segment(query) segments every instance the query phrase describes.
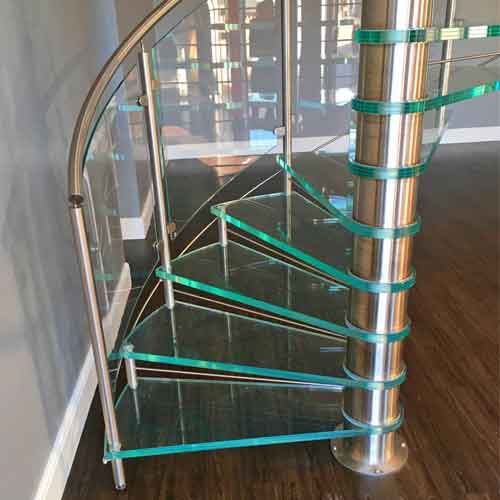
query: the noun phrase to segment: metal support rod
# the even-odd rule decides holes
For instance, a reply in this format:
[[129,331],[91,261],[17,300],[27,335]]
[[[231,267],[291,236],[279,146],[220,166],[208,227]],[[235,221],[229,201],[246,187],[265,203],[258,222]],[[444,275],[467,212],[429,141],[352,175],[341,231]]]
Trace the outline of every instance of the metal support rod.
[[228,243],[228,238],[227,223],[225,219],[219,216],[218,221],[219,241],[221,246],[223,247],[227,247]]
[[[451,70],[451,62],[447,62],[442,65],[440,69],[440,74],[439,87],[443,95],[448,93]],[[456,0],[448,0],[447,2],[445,18],[445,27],[452,27],[454,23],[456,12]],[[451,60],[453,53],[453,41],[448,40],[444,42],[443,41],[441,59],[444,60]],[[440,129],[445,125],[446,117],[446,106],[439,109],[439,123],[438,125]]]
[[[388,45],[361,44],[358,94],[361,99],[385,101],[410,101],[424,98],[428,57],[428,45],[423,43]],[[423,130],[423,113],[382,116],[357,112],[356,161],[381,168],[393,168],[416,165],[420,162]],[[356,176],[353,203],[353,218],[365,224],[376,227],[398,228],[416,222],[417,178],[378,180]],[[395,282],[409,277],[411,270],[412,236],[395,239],[379,239],[355,236],[350,272],[359,277],[374,282]],[[335,442],[334,455],[345,466],[358,472],[371,475],[384,475],[400,469],[407,460],[407,447],[396,432],[361,437]],[[399,331],[408,325],[407,308],[408,291],[389,293],[370,293],[352,288],[349,300],[348,321],[356,327],[381,334]],[[402,341],[376,344],[348,338],[345,362],[346,368],[357,376],[370,381],[389,381],[403,374]],[[432,0],[363,0],[361,28],[366,29],[404,29],[430,26],[432,17]],[[344,413],[356,421],[369,425],[382,426],[394,423],[399,417],[399,388],[382,390],[346,389],[344,393]],[[345,427],[351,425],[346,418]]]
[[[292,0],[282,0],[282,66],[284,75],[282,79],[283,83],[282,93],[283,97],[283,117],[285,126],[284,145],[284,153],[287,164],[291,166],[292,160],[293,122],[293,106],[292,102],[293,98],[292,77]],[[285,173],[284,193],[289,196],[292,191],[292,179],[290,174]]]
[[[467,61],[479,59],[492,59],[500,57],[500,51],[494,51],[496,52],[483,53],[464,56],[454,58],[434,60],[429,61],[428,66],[431,66],[451,63]],[[488,63],[486,60],[483,64]],[[452,43],[454,41],[447,41]]]
[[[158,245],[161,263],[163,267],[167,272],[171,272],[171,262],[169,244],[169,236],[166,203],[163,180],[161,154],[161,145],[157,120],[150,55],[147,51],[143,50],[138,54],[142,88],[146,99],[144,108],[151,164],[151,175],[154,189],[155,199],[155,211],[156,225],[159,238]],[[175,303],[174,300],[173,285],[170,280],[163,280],[166,307],[172,309]]]
[[[70,206],[70,213],[81,276],[90,329],[91,342],[97,374],[99,392],[105,424],[105,429],[107,440],[112,451],[117,451],[121,450],[121,445],[114,405],[104,334],[99,307],[92,263],[83,210],[83,206]],[[122,460],[113,460],[113,471],[116,489],[123,490],[126,486],[125,475]]]
[[[124,361],[128,386],[133,390],[136,390],[138,386],[138,383],[135,359],[130,358],[126,357]],[[129,344],[122,348],[127,352],[131,353],[134,349],[133,345]]]

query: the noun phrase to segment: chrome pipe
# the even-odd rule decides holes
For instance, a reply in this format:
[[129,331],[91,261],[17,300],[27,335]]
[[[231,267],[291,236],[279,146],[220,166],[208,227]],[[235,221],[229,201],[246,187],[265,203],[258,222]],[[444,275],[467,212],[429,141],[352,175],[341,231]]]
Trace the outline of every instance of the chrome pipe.
[[[121,450],[121,445],[115,410],[104,334],[98,300],[92,263],[85,222],[83,207],[78,207],[70,207],[70,214],[80,270],[83,289],[90,329],[90,337],[97,374],[99,394],[104,418],[106,437],[112,452]],[[124,489],[126,484],[122,460],[113,460],[113,471],[115,479],[115,485],[117,489]]]
[[220,217],[218,219],[219,242],[222,247],[227,247],[228,243],[228,237],[227,222],[224,218]]
[[[451,62],[446,62],[441,66],[440,71],[439,87],[444,95],[448,93],[451,70]],[[456,12],[456,0],[448,0],[447,2],[445,18],[445,27],[452,27],[454,23]],[[452,58],[453,50],[453,41],[449,40],[443,42],[441,60],[449,60]],[[443,126],[444,128],[446,117],[446,106],[439,109],[439,121],[438,126],[440,130]]]
[[122,459],[116,459],[112,461],[112,469],[115,488],[118,491],[122,491],[126,489],[126,481],[124,467]]
[[[126,374],[127,384],[132,390],[136,390],[138,386],[138,380],[137,375],[136,364],[135,359],[126,357],[124,361]],[[133,345],[127,343],[123,348],[126,352],[131,353],[134,349]]]
[[[361,99],[384,101],[410,101],[425,98],[428,55],[428,45],[424,43],[401,43],[382,45],[361,44],[358,94]],[[423,113],[384,116],[357,113],[356,161],[381,168],[393,168],[416,165],[420,162],[423,131]],[[397,228],[416,222],[417,178],[377,180],[356,176],[353,203],[353,219],[372,227]],[[411,272],[412,236],[393,239],[378,239],[355,236],[350,271],[358,277],[375,282],[393,282],[408,278]],[[378,436],[358,437],[335,443],[334,455],[345,466],[364,474],[381,475],[396,471],[404,465],[407,457],[406,444],[393,432]],[[385,334],[401,330],[408,325],[407,308],[408,292],[386,293],[372,293],[351,289],[348,310],[348,323],[368,331]],[[345,362],[346,369],[360,377],[372,381],[391,381],[402,375],[404,371],[402,342],[374,344],[348,338]],[[404,29],[430,26],[432,19],[432,0],[363,0],[361,29]],[[344,413],[350,418],[365,424],[381,426],[393,424],[399,417],[399,387],[388,390],[345,389],[344,394]],[[353,425],[346,419],[345,426]]]
[[[285,125],[284,146],[284,151],[285,159],[288,165],[292,165],[293,141],[293,111],[292,58],[292,0],[282,0],[282,57],[283,79],[283,87],[282,91],[283,97],[283,116]],[[290,173],[285,173],[284,193],[289,196],[292,192],[292,179]]]
[[[493,52],[483,53],[464,56],[454,58],[434,60],[429,61],[428,66],[438,65],[459,62],[474,60],[481,59],[496,59],[500,57],[500,51]],[[488,64],[487,60],[480,65]],[[451,40],[447,42],[452,42]]]
[[[148,142],[151,164],[151,175],[155,197],[155,211],[156,227],[159,234],[158,246],[161,264],[167,272],[171,272],[171,261],[169,243],[170,238],[168,228],[168,223],[165,192],[164,189],[161,154],[161,144],[157,119],[150,54],[143,50],[138,54],[142,88],[145,98],[145,105],[143,108],[145,113]],[[168,309],[172,309],[175,303],[174,299],[173,284],[170,280],[164,280],[163,283],[165,295],[165,303]]]

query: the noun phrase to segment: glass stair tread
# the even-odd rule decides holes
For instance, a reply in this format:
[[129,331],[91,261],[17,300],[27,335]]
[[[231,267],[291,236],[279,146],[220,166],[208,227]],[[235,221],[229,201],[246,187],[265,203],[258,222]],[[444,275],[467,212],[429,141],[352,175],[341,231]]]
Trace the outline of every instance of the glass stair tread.
[[[250,198],[212,207],[213,214],[225,218],[229,223],[309,265],[316,270],[328,274],[332,279],[347,280],[347,270],[350,264],[352,249],[352,234],[344,228],[325,210],[312,203],[299,194],[294,192],[290,196],[280,193]],[[287,216],[291,224],[289,234],[287,230]]]
[[[451,64],[449,81],[441,81],[441,70],[440,65],[433,65],[428,72],[427,83],[427,97],[419,101],[396,102],[386,101],[373,101],[354,98],[352,106],[355,111],[379,115],[385,115],[420,112],[428,112],[446,106],[480,97],[500,90],[500,67],[495,64],[486,65],[476,64],[461,65],[459,61]],[[442,87],[445,82],[447,87]]]
[[150,315],[134,329],[124,341],[121,349],[115,356],[119,358],[128,358],[155,363],[161,363],[213,370],[307,382],[340,385],[345,377],[342,367],[346,341],[331,336],[278,325],[255,319],[177,301],[172,311],[163,306]]
[[340,324],[345,329],[345,312],[348,295],[347,288],[290,265],[229,240],[227,247],[216,244],[209,245],[173,260],[171,273],[160,267],[157,271],[157,276],[162,279],[170,279],[175,282],[188,287],[280,316],[299,324],[304,323],[328,332],[338,333]]
[[360,29],[354,32],[354,41],[360,43],[382,44],[391,43],[424,42],[440,42],[450,40],[468,40],[494,38],[500,36],[500,20],[496,19],[489,19],[485,22],[480,24],[476,23],[450,27],[438,25],[427,28],[412,28],[404,30],[392,29]]
[[347,161],[348,157],[347,153],[326,154],[322,153],[303,153],[294,157],[293,165],[288,168],[294,179],[302,188],[335,217],[337,210],[350,217],[352,216],[354,182],[353,177],[348,168]]
[[[352,219],[354,183],[354,177],[349,168],[349,158],[354,155],[353,151],[356,138],[356,131],[354,127],[350,132],[350,140],[345,152],[339,152],[329,153],[325,151],[309,152],[294,155],[292,166],[279,162],[283,169],[290,173],[296,182],[325,209],[329,211],[334,217],[340,214]],[[423,140],[421,150],[421,163],[430,163],[434,153],[447,127],[452,114],[447,108],[442,116],[437,110],[426,113],[424,117],[424,125]]]
[[116,404],[117,421],[122,445],[120,451],[111,451],[106,443],[105,459],[125,458],[210,450],[328,439],[369,433],[365,430],[338,431],[336,427],[342,420],[341,409],[342,393],[320,386],[273,384],[144,378],[138,378],[137,390],[126,386]]
[[462,63],[458,62],[456,63],[449,63],[452,65],[450,73],[450,78],[448,84],[448,88],[445,93],[440,86],[441,68],[437,65],[431,67],[428,73],[428,81],[429,97],[440,96],[457,92],[465,89],[474,87],[492,82],[500,81],[500,68],[497,64],[485,65],[475,64],[465,65]]

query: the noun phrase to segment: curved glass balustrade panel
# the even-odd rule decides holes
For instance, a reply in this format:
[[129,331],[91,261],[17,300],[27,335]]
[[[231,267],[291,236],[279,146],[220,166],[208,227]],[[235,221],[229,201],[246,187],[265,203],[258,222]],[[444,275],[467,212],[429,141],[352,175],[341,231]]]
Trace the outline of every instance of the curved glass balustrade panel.
[[228,0],[208,0],[197,7],[157,43],[153,50],[153,59],[157,84],[157,109],[162,139],[170,219],[175,222],[179,230],[198,208],[217,191],[264,154],[281,150],[273,130],[282,124],[281,109],[281,21],[279,4],[271,1],[233,3]]
[[128,113],[128,107],[132,105],[140,94],[140,82],[138,68],[134,67],[124,78],[113,93],[111,99],[103,106],[88,144],[83,172],[86,202],[84,206],[87,228],[103,324],[109,349],[118,334],[122,334],[127,330],[129,317],[144,284],[158,262],[158,256],[153,244],[157,239],[154,218],[154,198],[151,184],[149,154],[145,139],[143,110]]
[[293,150],[297,153],[312,151],[335,136],[342,135],[350,118],[350,102],[356,93],[358,77],[359,44],[353,42],[353,33],[360,26],[361,12],[361,1],[306,2],[302,0],[298,0],[296,13],[297,29],[292,33],[293,42],[292,59],[294,123],[293,137]]

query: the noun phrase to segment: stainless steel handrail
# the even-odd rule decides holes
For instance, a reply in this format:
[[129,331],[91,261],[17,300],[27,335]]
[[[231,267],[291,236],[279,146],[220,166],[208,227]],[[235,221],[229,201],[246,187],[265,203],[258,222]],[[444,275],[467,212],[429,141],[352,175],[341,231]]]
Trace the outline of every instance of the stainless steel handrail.
[[72,207],[78,207],[82,205],[83,199],[83,164],[87,141],[94,115],[104,91],[118,69],[123,62],[151,29],[182,0],[166,0],[141,21],[120,45],[106,63],[91,88],[84,102],[78,117],[73,134],[69,157],[68,183],[69,199]]

